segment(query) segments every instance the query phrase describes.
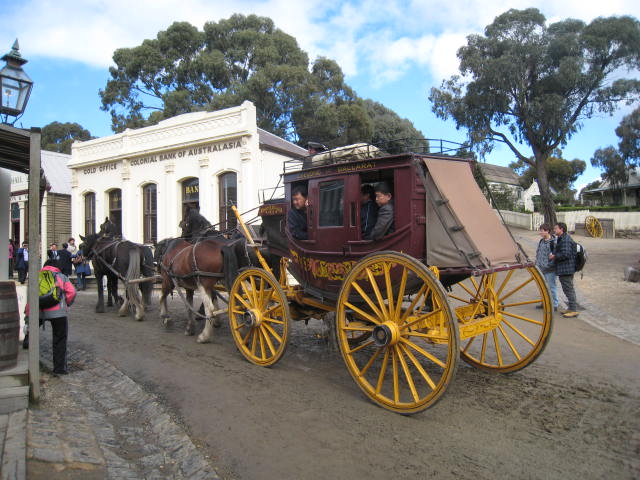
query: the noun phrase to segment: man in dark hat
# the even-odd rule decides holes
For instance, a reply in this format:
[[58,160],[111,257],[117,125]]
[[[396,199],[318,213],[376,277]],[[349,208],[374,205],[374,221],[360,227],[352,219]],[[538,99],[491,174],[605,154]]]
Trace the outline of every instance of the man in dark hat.
[[308,142],[307,145],[308,153],[309,155],[313,155],[326,151],[328,148],[324,145],[320,143],[314,142]]

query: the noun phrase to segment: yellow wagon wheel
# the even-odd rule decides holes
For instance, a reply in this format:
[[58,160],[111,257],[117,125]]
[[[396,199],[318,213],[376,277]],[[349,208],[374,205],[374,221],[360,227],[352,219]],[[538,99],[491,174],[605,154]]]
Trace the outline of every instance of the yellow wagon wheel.
[[480,277],[471,277],[453,286],[449,298],[458,318],[461,342],[461,357],[468,363],[480,369],[499,372],[512,372],[524,368],[536,359],[543,351],[550,337],[553,319],[552,305],[549,290],[539,269],[535,267],[529,267],[488,274]]
[[259,366],[268,366],[277,362],[285,352],[288,340],[290,316],[288,301],[278,282],[272,274],[259,268],[249,268],[240,272],[233,284],[229,294],[229,321],[232,334],[237,347],[247,360]]
[[[459,346],[457,325],[442,285],[426,267],[410,256],[396,252],[378,252],[364,258],[355,265],[344,280],[337,303],[336,336],[341,353],[351,376],[366,395],[374,402],[390,410],[404,414],[416,413],[434,404],[445,391],[456,370]],[[354,336],[363,340],[354,345]]]
[[592,237],[597,238],[601,238],[603,235],[603,230],[601,222],[597,218],[593,216],[587,216],[585,219],[585,227],[587,231]]

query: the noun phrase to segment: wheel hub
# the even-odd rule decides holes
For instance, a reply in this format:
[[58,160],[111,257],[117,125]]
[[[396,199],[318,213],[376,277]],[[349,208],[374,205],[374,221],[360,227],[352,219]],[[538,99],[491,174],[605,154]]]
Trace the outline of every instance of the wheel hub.
[[250,309],[243,313],[243,321],[244,325],[250,328],[254,328],[260,324],[262,319],[260,312],[254,309]]
[[396,324],[391,322],[386,322],[383,324],[375,326],[372,334],[374,343],[377,347],[383,347],[396,344],[399,338],[399,332],[398,328]]

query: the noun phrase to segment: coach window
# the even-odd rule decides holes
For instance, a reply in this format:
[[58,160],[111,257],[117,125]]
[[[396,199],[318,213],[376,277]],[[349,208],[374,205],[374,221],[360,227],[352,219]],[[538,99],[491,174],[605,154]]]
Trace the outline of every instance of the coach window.
[[219,212],[220,230],[229,230],[237,226],[237,221],[231,207],[237,205],[237,175],[233,172],[227,172],[219,175]]
[[96,197],[95,193],[87,193],[84,197],[85,224],[85,235],[93,234],[95,233]]
[[188,209],[193,208],[199,209],[199,179],[194,177],[186,179],[182,183],[182,213],[183,219],[185,214]]
[[320,183],[319,188],[320,207],[319,210],[319,227],[343,226],[344,222],[344,183],[341,179]]
[[114,189],[109,192],[109,197],[108,201],[109,209],[109,217],[112,222],[116,225],[118,235],[121,235],[122,231],[122,193],[121,189]]
[[157,241],[157,188],[156,184],[148,184],[143,187],[143,242],[147,244],[156,243]]

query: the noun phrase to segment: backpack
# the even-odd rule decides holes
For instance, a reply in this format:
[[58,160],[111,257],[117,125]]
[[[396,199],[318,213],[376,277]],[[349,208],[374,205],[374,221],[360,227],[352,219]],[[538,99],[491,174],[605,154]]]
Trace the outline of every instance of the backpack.
[[60,303],[63,293],[62,289],[56,285],[56,274],[49,270],[39,270],[39,309],[48,309]]
[[580,243],[574,242],[576,251],[575,262],[575,271],[577,272],[581,271],[584,267],[587,261],[588,257],[587,253],[583,246]]

